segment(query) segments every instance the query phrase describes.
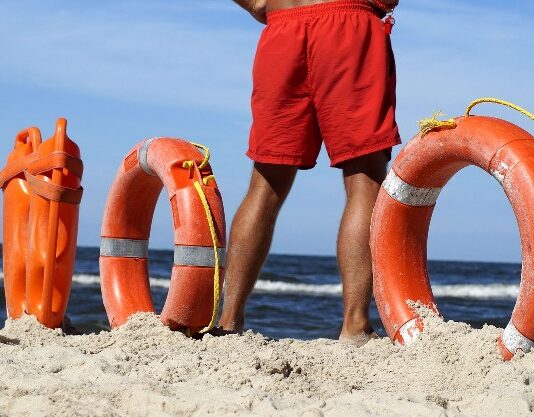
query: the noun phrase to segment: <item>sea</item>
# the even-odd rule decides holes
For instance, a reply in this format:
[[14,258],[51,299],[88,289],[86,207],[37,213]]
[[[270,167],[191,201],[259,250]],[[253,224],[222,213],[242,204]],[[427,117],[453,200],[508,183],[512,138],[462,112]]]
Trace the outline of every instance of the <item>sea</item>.
[[[272,254],[268,258],[247,305],[246,316],[246,328],[275,339],[294,338],[306,340],[318,338],[337,338],[341,327],[342,307],[340,279],[335,257]],[[486,323],[501,327],[506,326],[514,306],[518,292],[521,274],[521,264],[514,263],[461,262],[451,261],[429,261],[429,270],[433,291],[444,319],[466,322],[479,329]],[[80,247],[77,252],[74,277],[67,313],[73,325],[85,334],[110,329],[101,297],[98,258],[100,249],[93,247]],[[150,282],[155,306],[159,312],[164,302],[169,286],[169,280],[173,259],[173,251],[152,249],[149,253]],[[374,301],[371,307],[371,323],[380,335],[385,335]],[[5,300],[2,279],[0,283],[2,287],[0,299],[0,320],[6,320]]]

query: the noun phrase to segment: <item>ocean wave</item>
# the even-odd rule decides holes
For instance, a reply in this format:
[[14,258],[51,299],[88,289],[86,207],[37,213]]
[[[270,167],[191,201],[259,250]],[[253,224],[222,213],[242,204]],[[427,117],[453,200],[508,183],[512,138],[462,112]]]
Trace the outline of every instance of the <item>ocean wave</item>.
[[471,298],[478,299],[516,299],[519,292],[519,285],[509,284],[498,284],[478,285],[474,284],[470,285],[457,284],[455,285],[436,285],[432,288],[435,297]]
[[[100,277],[95,275],[79,274],[75,274],[73,277],[73,282],[82,285],[92,286],[95,285],[100,286]],[[169,288],[170,284],[170,280],[166,278],[158,278],[150,277],[150,283],[151,287]]]
[[[435,297],[440,298],[448,297],[455,298],[480,299],[516,299],[519,291],[519,285],[513,284],[490,284],[486,285],[472,284],[455,284],[453,285],[434,285],[432,288]],[[258,280],[253,292],[267,294],[283,294],[317,296],[341,296],[341,284],[308,284],[266,280]],[[100,286],[100,277],[96,275],[82,274],[74,274],[73,281],[77,285],[96,286]],[[150,277],[150,283],[151,287],[169,289],[170,281],[166,278],[158,278]],[[3,274],[0,274],[0,279],[3,279]]]
[[[479,299],[514,299],[518,297],[519,285],[511,284],[491,284],[487,285],[469,284],[455,284],[453,285],[435,285],[432,287],[435,297],[443,298],[444,297]],[[283,294],[298,295],[321,296],[337,296],[341,295],[341,284],[311,284],[264,280],[259,280],[256,284],[254,291],[257,293],[270,294]],[[75,283],[83,285],[100,285],[100,276],[76,274],[73,279]],[[164,288],[168,288],[170,284],[169,279],[163,278],[156,278],[150,277],[150,283],[152,287]]]
[[[484,299],[514,299],[518,297],[519,285],[507,284],[491,284],[487,285],[465,284],[456,284],[454,285],[434,285],[432,289],[435,297],[440,298],[448,297],[457,298]],[[341,284],[331,284],[315,285],[298,283],[300,284],[272,281],[267,281],[261,280],[256,283],[255,291],[262,293],[280,293],[300,295],[333,296],[341,295]]]

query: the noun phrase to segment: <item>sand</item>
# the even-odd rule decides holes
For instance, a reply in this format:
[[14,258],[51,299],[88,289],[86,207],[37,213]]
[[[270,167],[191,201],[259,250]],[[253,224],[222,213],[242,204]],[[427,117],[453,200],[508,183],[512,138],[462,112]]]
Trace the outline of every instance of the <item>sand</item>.
[[155,315],[139,313],[125,325],[113,331],[81,336],[67,336],[62,331],[43,328],[33,317],[26,316],[19,320],[8,320],[0,335],[0,416],[203,416],[207,415],[316,416],[529,416],[534,405],[534,392],[530,383],[534,378],[534,353],[503,363],[495,346],[500,330],[490,325],[478,330],[461,323],[445,322],[434,316],[425,317],[425,332],[417,342],[407,347],[396,347],[387,339],[373,340],[361,349],[332,340],[299,341],[290,339],[272,340],[254,332],[218,337],[207,335],[201,340],[190,339],[163,326]]

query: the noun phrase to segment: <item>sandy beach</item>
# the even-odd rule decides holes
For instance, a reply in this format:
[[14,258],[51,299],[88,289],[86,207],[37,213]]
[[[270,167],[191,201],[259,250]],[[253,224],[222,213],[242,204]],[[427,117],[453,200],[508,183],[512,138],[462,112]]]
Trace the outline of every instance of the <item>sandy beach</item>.
[[388,339],[374,340],[361,348],[330,340],[301,341],[289,339],[271,340],[250,331],[241,336],[233,335],[218,337],[207,335],[201,340],[194,340],[165,328],[154,314],[135,315],[126,325],[110,332],[77,336],[66,335],[60,330],[45,329],[30,316],[14,321],[9,319],[0,334],[0,416],[202,416],[206,415],[357,416],[529,416],[534,403],[534,393],[530,383],[534,376],[534,354],[528,354],[509,363],[502,363],[496,345],[499,329],[489,325],[478,331],[463,323],[445,322],[436,317],[425,317],[426,332],[414,345],[404,348],[394,347]]

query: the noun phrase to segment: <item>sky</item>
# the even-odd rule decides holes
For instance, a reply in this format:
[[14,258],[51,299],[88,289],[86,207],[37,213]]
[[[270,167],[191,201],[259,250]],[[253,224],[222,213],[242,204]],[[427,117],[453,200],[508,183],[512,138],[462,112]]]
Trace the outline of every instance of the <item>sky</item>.
[[[181,137],[211,146],[212,164],[223,196],[228,224],[246,192],[252,164],[245,155],[250,125],[251,66],[262,26],[230,0],[72,1],[0,0],[0,159],[6,159],[18,131],[33,124],[41,129],[44,139],[50,136],[57,117],[67,117],[69,136],[79,144],[85,166],[83,185],[85,190],[80,213],[79,246],[99,246],[101,220],[107,194],[121,160],[138,141],[155,136]],[[392,37],[398,72],[397,119],[404,144],[395,148],[393,156],[417,133],[417,121],[440,109],[450,117],[462,114],[470,100],[485,96],[500,97],[534,111],[533,53],[534,49],[534,1],[401,0]],[[429,259],[519,262],[522,256],[515,216],[499,184],[486,172],[470,166],[455,176],[441,193],[431,225],[428,247]],[[271,252],[275,253],[318,255],[334,255],[338,224],[345,200],[340,171],[330,168],[324,149],[314,170],[300,172],[279,218]],[[149,247],[172,249],[172,225],[169,205],[164,195],[157,206]],[[534,122],[510,110],[486,104],[477,107],[473,113],[502,117],[533,133]]]

